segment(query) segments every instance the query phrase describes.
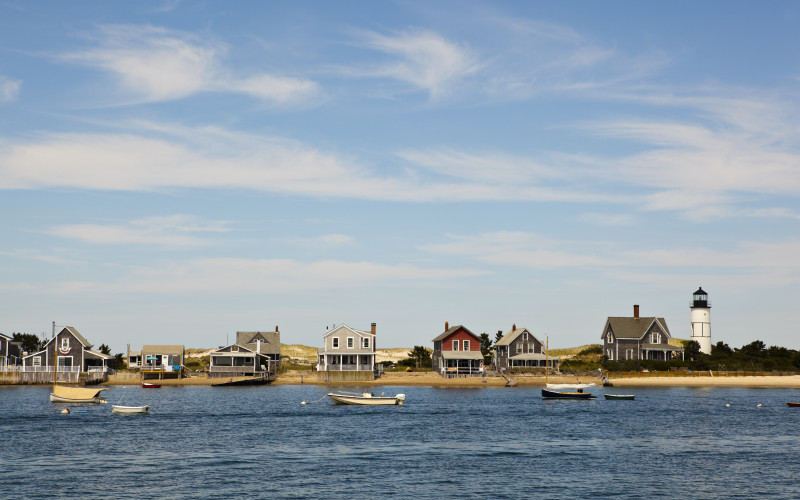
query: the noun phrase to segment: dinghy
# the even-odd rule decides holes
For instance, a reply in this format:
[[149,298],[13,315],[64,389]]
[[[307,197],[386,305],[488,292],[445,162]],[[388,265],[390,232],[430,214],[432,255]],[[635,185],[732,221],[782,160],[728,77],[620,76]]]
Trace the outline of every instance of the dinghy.
[[375,396],[371,393],[365,392],[361,394],[343,393],[329,393],[328,396],[333,400],[335,404],[342,405],[403,405],[405,400],[405,394],[398,394],[394,396]]
[[116,405],[112,405],[112,412],[118,414],[145,414],[149,413],[150,409],[150,405],[138,406],[130,406]]

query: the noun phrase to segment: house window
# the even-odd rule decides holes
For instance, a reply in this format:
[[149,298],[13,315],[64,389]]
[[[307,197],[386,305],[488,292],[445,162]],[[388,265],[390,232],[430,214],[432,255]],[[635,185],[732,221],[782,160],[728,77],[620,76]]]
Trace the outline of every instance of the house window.
[[607,343],[611,344],[614,341],[613,334],[609,331],[606,338]]
[[516,346],[516,353],[519,354],[523,352],[523,347],[522,343],[517,343]]
[[634,359],[633,356],[633,349],[626,349],[626,359],[630,360]]
[[463,350],[465,351],[469,351],[470,349],[470,341],[468,340],[464,340],[463,343]]
[[69,348],[69,338],[62,338],[61,345],[62,348]]
[[41,366],[41,361],[42,361],[41,357],[34,357],[33,359],[32,357],[33,365],[34,366]]
[[613,360],[613,350],[611,349],[607,349],[607,357],[609,360]]
[[363,348],[369,348],[370,346],[370,340],[368,337],[364,337],[363,340]]
[[457,340],[453,340],[452,343],[452,350],[454,351],[458,351],[459,349],[459,341]]
[[535,346],[532,342],[531,344],[528,344],[528,353],[535,353]]
[[653,332],[651,335],[651,343],[656,344],[662,343],[661,342],[661,334],[658,332]]
[[523,340],[527,341],[528,339],[528,333],[529,332],[525,331],[523,333]]
[[337,337],[333,337],[332,340],[332,346],[334,349],[338,349],[339,347],[339,338]]
[[348,337],[347,340],[347,348],[353,348],[354,346],[354,338],[352,337]]

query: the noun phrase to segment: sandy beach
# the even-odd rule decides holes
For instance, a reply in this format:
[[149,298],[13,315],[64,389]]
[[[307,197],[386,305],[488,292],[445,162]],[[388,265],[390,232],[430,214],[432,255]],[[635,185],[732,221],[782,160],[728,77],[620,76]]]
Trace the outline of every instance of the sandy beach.
[[[482,377],[444,378],[433,372],[387,372],[379,379],[367,382],[325,382],[317,380],[317,372],[301,371],[287,371],[279,375],[273,385],[388,386],[473,387],[506,387],[507,381],[501,377]],[[671,377],[646,376],[627,378],[614,378],[609,381],[616,387],[679,386],[743,387],[788,388],[800,388],[800,374],[787,376],[707,376]],[[205,376],[195,376],[187,378],[157,381],[164,386],[196,386],[211,385],[211,379]],[[549,383],[593,383],[601,385],[600,378],[591,376],[559,375],[550,375]],[[111,377],[105,385],[137,385],[141,382],[137,373],[120,373]],[[545,376],[515,376],[512,377],[517,386],[545,386]]]

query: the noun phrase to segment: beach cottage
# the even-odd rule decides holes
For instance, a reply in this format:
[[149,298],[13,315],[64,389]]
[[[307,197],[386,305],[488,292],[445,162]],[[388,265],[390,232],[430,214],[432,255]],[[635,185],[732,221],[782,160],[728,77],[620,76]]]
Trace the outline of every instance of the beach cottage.
[[209,374],[213,381],[219,381],[229,379],[248,379],[267,382],[275,379],[280,361],[280,333],[277,325],[274,332],[259,331],[251,332],[237,332],[237,343],[218,348],[210,354]]
[[[526,328],[518,328],[513,324],[511,330],[504,334],[495,344],[492,360],[493,369],[499,371],[532,371],[536,369],[544,370],[547,360],[544,343]],[[553,359],[549,360],[552,366]]]
[[318,362],[317,366],[318,378],[325,381],[367,381],[374,380],[376,375],[376,361],[375,357],[376,349],[376,323],[372,323],[370,332],[354,329],[343,323],[330,329],[323,335],[324,346],[318,350]]
[[156,378],[160,379],[169,378],[182,378],[184,369],[185,357],[185,349],[183,345],[144,345],[141,350],[132,351],[128,344],[127,352],[128,368],[132,370],[138,370],[142,373],[142,378]]
[[670,344],[671,336],[665,318],[653,317],[639,317],[639,305],[633,305],[633,317],[608,317],[601,336],[603,343],[603,352],[606,358],[611,361],[640,360],[650,360],[667,361],[677,357],[683,358],[684,348]]
[[22,376],[23,382],[34,382],[51,381],[57,348],[58,381],[78,382],[82,379],[93,382],[105,380],[109,372],[113,372],[115,365],[115,357],[91,349],[93,345],[73,327],[67,326],[46,343],[44,350],[22,357]]
[[433,339],[432,370],[445,377],[464,376],[480,376],[484,374],[484,360],[480,347],[480,338],[465,327],[461,325],[449,327],[449,323],[445,321],[445,332]]
[[16,369],[21,364],[22,350],[21,352],[20,342],[13,341],[13,338],[1,333],[0,334],[0,372],[3,372]]

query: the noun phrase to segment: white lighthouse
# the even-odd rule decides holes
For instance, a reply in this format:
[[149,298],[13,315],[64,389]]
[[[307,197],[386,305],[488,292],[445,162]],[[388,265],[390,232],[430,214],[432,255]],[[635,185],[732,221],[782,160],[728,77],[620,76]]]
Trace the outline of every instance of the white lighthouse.
[[691,311],[691,340],[698,342],[700,346],[700,351],[706,354],[711,354],[710,315],[711,302],[708,299],[708,294],[700,287],[693,295],[693,302],[690,307]]

